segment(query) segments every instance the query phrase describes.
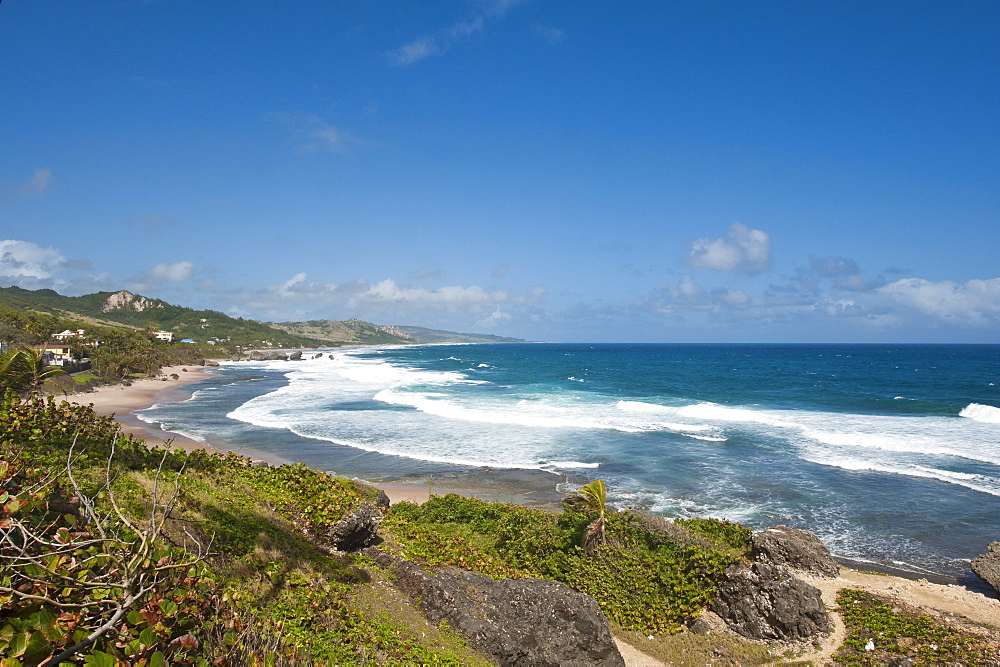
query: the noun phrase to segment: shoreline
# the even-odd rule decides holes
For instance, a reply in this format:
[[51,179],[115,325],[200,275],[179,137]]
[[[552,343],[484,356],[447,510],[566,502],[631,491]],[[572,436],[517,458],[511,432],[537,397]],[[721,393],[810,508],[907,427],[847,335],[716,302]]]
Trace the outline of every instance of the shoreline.
[[[235,451],[214,446],[140,420],[134,413],[159,403],[185,401],[193,394],[186,388],[213,375],[209,366],[174,366],[162,368],[160,378],[137,380],[129,386],[115,385],[102,386],[91,392],[67,396],[65,400],[84,405],[90,404],[99,416],[113,416],[125,432],[157,446],[166,444],[189,451],[201,449],[211,452]],[[529,470],[495,470],[487,468],[455,474],[416,477],[411,481],[404,479],[375,482],[358,479],[384,491],[392,503],[407,501],[419,504],[427,501],[431,494],[455,493],[488,500],[551,508],[557,506],[563,495],[547,474],[543,480]],[[911,573],[873,563],[838,559],[842,567],[841,582],[864,580],[864,588],[898,595],[902,591],[921,591],[920,605],[961,613],[961,605],[970,605],[967,615],[991,619],[1000,627],[1000,600],[985,582],[954,580],[949,577]],[[249,450],[236,453],[273,463],[264,453]]]
[[89,392],[70,395],[65,397],[67,401],[82,405],[90,405],[98,416],[112,416],[120,425],[123,432],[145,441],[159,445],[169,443],[186,451],[204,449],[210,452],[222,452],[218,448],[177,433],[161,430],[155,425],[140,420],[134,413],[159,403],[184,401],[192,394],[183,390],[185,386],[210,377],[209,368],[202,366],[170,366],[162,368],[160,377],[135,380],[129,385],[102,385]]
[[[129,385],[102,385],[90,392],[68,395],[64,398],[69,402],[82,405],[90,405],[98,416],[112,416],[119,424],[123,432],[155,446],[168,446],[189,451],[204,450],[210,453],[224,453],[229,451],[277,465],[283,463],[256,450],[239,451],[217,447],[211,443],[200,441],[176,432],[161,429],[155,424],[141,420],[134,413],[160,403],[185,401],[193,394],[186,387],[211,376],[210,366],[190,365],[162,367],[159,377],[136,380]],[[382,483],[360,480],[384,491],[392,503],[407,501],[420,504],[429,499],[431,488],[423,481],[406,482],[402,480]],[[465,489],[448,488],[448,492],[460,492]],[[467,489],[469,495],[473,494],[473,489]]]

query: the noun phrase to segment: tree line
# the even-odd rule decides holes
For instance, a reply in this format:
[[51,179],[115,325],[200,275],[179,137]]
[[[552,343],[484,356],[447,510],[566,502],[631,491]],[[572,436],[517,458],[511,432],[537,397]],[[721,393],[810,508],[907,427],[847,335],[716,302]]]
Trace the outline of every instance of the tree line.
[[48,391],[54,394],[74,387],[61,368],[47,364],[40,346],[53,343],[54,335],[66,330],[85,330],[85,336],[75,336],[58,344],[69,348],[72,358],[90,360],[89,376],[101,383],[115,383],[134,377],[155,376],[163,366],[192,364],[203,358],[229,354],[225,349],[201,344],[170,344],[156,338],[151,330],[131,330],[100,325],[39,313],[17,310],[0,304],[0,391],[8,388],[22,395],[35,395]]

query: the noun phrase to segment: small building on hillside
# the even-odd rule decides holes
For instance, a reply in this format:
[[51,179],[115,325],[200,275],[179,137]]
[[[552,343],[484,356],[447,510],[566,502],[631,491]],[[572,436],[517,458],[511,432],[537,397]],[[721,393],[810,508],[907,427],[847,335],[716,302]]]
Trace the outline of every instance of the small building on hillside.
[[158,339],[169,343],[173,342],[174,338],[174,334],[172,332],[164,331],[157,331],[152,334]]
[[80,363],[78,359],[74,356],[69,345],[62,343],[52,343],[32,346],[46,365],[63,367],[68,366],[74,366]]
[[75,331],[69,330],[65,330],[60,333],[52,335],[52,338],[58,341],[65,341],[80,338],[84,338],[86,334],[85,330],[79,329]]

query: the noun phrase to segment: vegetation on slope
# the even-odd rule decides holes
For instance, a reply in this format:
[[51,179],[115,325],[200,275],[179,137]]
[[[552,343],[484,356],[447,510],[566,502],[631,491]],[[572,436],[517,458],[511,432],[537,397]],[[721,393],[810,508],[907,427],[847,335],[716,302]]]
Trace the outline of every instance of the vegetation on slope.
[[401,538],[406,556],[434,564],[445,563],[477,570],[492,576],[536,576],[560,581],[595,598],[607,616],[622,628],[656,634],[676,632],[710,601],[719,576],[728,564],[746,555],[750,530],[725,522],[705,519],[700,525],[703,535],[655,516],[626,512],[606,512],[605,521],[606,539],[589,550],[584,547],[585,537],[597,513],[571,501],[560,514],[509,504],[482,501],[449,494],[418,506],[408,502],[394,505],[386,525]]
[[322,345],[322,341],[289,333],[257,321],[231,317],[214,310],[197,310],[173,305],[158,299],[150,299],[126,292],[100,292],[78,297],[67,297],[50,290],[27,290],[16,287],[0,288],[0,305],[5,305],[8,310],[47,316],[52,319],[71,322],[75,325],[63,328],[84,328],[90,331],[95,325],[135,330],[162,330],[172,332],[177,340],[188,339],[204,343],[211,339],[225,345],[247,347],[313,347]]
[[276,328],[294,335],[316,339],[333,346],[367,344],[411,344],[417,341],[397,328],[377,325],[352,318],[346,321],[314,320],[303,322],[285,322],[272,325]]
[[[374,499],[375,489],[296,465],[266,466],[239,456],[153,449],[123,433],[113,419],[96,416],[90,408],[7,392],[0,401],[0,598],[0,666],[73,663],[94,665],[485,664],[486,660],[446,627],[431,626],[371,560],[329,550],[320,537],[357,504]],[[603,538],[583,547],[602,511],[600,493],[571,496],[558,513],[449,495],[422,504],[402,503],[393,506],[383,524],[384,547],[426,564],[449,564],[498,577],[547,576],[593,596],[620,632],[639,640],[676,631],[710,600],[719,574],[727,564],[746,555],[749,531],[738,524],[704,519],[671,522],[652,515],[603,509]],[[859,592],[847,591],[840,598],[851,635],[837,658],[846,664],[863,664],[904,654],[920,660],[973,660],[995,649]],[[723,638],[712,643],[684,634],[679,655],[736,656],[745,664],[769,659]],[[669,657],[666,642],[642,648]]]
[[363,569],[346,556],[331,553],[309,538],[373,490],[297,466],[261,467],[242,457],[149,450],[143,443],[122,435],[116,423],[85,408],[36,398],[23,401],[8,392],[0,407],[0,555],[6,565],[0,577],[0,656],[5,667],[71,659],[60,652],[77,647],[76,659],[97,665],[415,663],[474,664],[483,660],[449,632],[420,622],[392,605],[373,605],[369,591],[381,575],[373,568]]
[[[133,377],[152,377],[164,366],[197,364],[206,358],[226,356],[232,353],[221,347],[202,344],[169,344],[156,338],[148,332],[101,326],[31,311],[19,311],[0,305],[0,342],[5,349],[0,355],[0,391],[9,388],[20,394],[55,393],[73,393],[79,381],[117,382]],[[58,345],[69,347],[77,358],[88,358],[91,363],[90,372],[75,378],[68,377],[59,367],[46,367],[40,350],[34,345],[51,344],[53,334],[66,330],[76,331],[86,327],[85,337],[71,339]]]
[[845,589],[838,594],[837,600],[849,634],[835,657],[839,664],[865,666],[892,664],[996,664],[982,661],[986,657],[1000,655],[1000,645],[988,637],[992,634],[970,625],[964,628],[947,626],[897,601],[892,601],[864,591]]

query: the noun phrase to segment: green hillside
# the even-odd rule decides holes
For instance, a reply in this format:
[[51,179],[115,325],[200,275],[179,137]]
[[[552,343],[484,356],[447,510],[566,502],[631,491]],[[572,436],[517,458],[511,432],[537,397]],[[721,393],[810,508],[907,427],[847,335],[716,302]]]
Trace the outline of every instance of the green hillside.
[[487,334],[459,333],[412,326],[398,326],[397,329],[410,336],[414,342],[423,343],[512,343],[525,342],[524,339],[504,337]]
[[290,334],[323,341],[329,345],[380,344],[410,344],[417,342],[397,327],[381,326],[351,318],[345,321],[321,320],[313,320],[305,322],[288,322],[273,324],[274,327]]
[[229,345],[259,347],[312,347],[323,345],[322,341],[289,333],[257,321],[230,317],[218,311],[193,309],[172,305],[160,299],[151,299],[125,291],[96,293],[77,297],[67,297],[50,290],[27,290],[17,287],[0,288],[0,303],[16,310],[135,330],[149,329],[174,332],[175,340],[188,339],[198,342],[215,342]]
[[459,333],[413,326],[380,326],[354,319],[345,321],[315,320],[304,322],[286,322],[272,325],[293,334],[324,340],[331,344],[341,345],[358,344],[411,344],[434,343],[471,343],[526,342],[522,339],[510,338],[486,334]]
[[[0,305],[19,311],[97,325],[140,330],[147,329],[173,332],[175,340],[188,339],[203,343],[210,342],[234,346],[265,348],[280,348],[391,344],[525,342],[521,339],[482,334],[461,333],[411,326],[382,326],[355,319],[340,321],[322,319],[303,322],[266,323],[242,318],[233,318],[215,310],[195,310],[124,291],[95,293],[77,297],[67,297],[49,289],[29,290],[17,287],[0,288]],[[76,328],[70,321],[65,328]]]

